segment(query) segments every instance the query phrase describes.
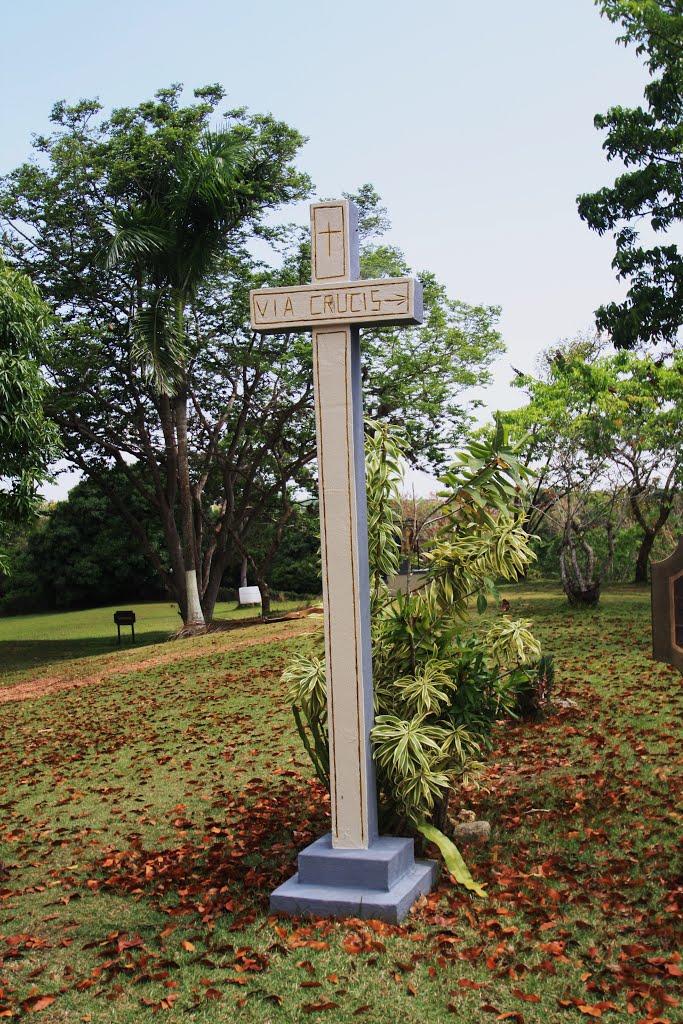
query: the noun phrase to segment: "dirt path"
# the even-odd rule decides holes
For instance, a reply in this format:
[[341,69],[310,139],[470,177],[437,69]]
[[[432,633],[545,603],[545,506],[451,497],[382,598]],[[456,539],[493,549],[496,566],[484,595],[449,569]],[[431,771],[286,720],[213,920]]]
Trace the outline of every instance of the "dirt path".
[[[315,623],[309,619],[307,626],[303,629],[298,621],[295,629],[280,630],[276,633],[256,636],[234,643],[234,632],[217,632],[201,638],[205,643],[189,651],[184,641],[175,642],[162,652],[150,657],[135,658],[135,654],[124,658],[108,656],[101,668],[91,674],[70,678],[65,675],[48,675],[9,687],[0,688],[0,704],[36,698],[63,690],[96,684],[114,676],[188,660],[194,656],[199,657],[222,650],[228,653],[235,650],[283,641],[308,634],[315,628]],[[73,663],[67,667],[72,670],[76,667]]]

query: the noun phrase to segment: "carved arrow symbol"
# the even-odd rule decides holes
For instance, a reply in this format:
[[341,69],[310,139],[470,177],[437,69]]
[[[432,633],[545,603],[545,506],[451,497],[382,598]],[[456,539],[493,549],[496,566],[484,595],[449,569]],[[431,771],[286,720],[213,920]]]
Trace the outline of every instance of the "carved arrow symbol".
[[392,298],[385,298],[383,301],[386,303],[407,303],[408,300],[406,295],[399,295]]

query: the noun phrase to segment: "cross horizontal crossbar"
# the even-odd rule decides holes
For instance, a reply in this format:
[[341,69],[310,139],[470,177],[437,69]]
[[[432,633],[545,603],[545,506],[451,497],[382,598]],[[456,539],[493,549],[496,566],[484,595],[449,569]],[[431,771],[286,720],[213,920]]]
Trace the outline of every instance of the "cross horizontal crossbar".
[[422,289],[419,281],[411,277],[405,277],[286,288],[266,288],[250,292],[252,328],[262,333],[274,333],[289,330],[304,330],[317,326],[323,327],[327,325],[381,326],[418,324],[422,322]]

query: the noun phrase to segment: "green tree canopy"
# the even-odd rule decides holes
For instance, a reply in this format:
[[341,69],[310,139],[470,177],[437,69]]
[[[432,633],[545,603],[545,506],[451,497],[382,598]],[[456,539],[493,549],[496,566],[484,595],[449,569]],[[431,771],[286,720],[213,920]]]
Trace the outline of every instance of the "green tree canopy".
[[[40,297],[38,290],[27,275],[7,264],[0,255],[0,549],[6,546],[9,529],[30,517],[38,502],[37,489],[47,476],[49,463],[57,457],[58,443],[55,427],[44,415],[43,407],[46,385],[40,371],[40,362],[47,354],[46,343],[51,321],[50,310]],[[6,564],[0,550],[0,569]]]
[[[683,360],[676,352],[670,361],[630,352],[605,353],[604,344],[594,338],[580,338],[543,353],[539,377],[517,377],[514,384],[526,391],[530,404],[502,416],[517,434],[527,432],[529,453],[540,465],[536,504],[543,513],[567,526],[569,510],[580,501],[595,523],[617,525],[613,499],[616,493],[623,493],[628,509],[641,535],[633,577],[635,582],[647,581],[648,561],[654,542],[670,517],[683,474],[683,448],[678,427],[680,420],[680,388]],[[608,516],[599,517],[601,505],[612,510]]]
[[597,0],[602,14],[625,29],[618,41],[635,45],[652,77],[645,88],[645,107],[627,108],[618,105],[595,117],[595,127],[607,131],[603,145],[609,160],[620,158],[627,170],[616,178],[613,185],[578,197],[579,214],[599,235],[613,230],[617,248],[613,263],[618,278],[630,281],[625,302],[610,302],[596,310],[597,329],[607,331],[617,348],[632,348],[641,342],[674,342],[683,321],[683,259],[675,243],[642,246],[636,226],[647,222],[656,233],[664,233],[683,218],[683,0]]
[[[51,404],[70,460],[106,491],[106,470],[116,465],[155,511],[163,528],[168,560],[155,566],[187,615],[187,572],[194,566],[203,615],[210,618],[225,569],[263,547],[253,541],[266,516],[272,544],[251,570],[267,598],[267,576],[276,548],[295,512],[295,496],[315,489],[315,450],[310,339],[300,335],[257,336],[249,327],[248,291],[255,286],[301,284],[310,281],[310,252],[305,230],[265,219],[280,204],[309,195],[311,182],[293,164],[303,137],[273,117],[232,110],[223,118],[221,132],[206,138],[223,95],[218,86],[196,91],[194,104],[182,105],[180,86],[171,87],[149,102],[102,117],[99,103],[56,104],[51,135],[35,139],[38,160],[20,166],[0,183],[0,212],[8,256],[34,276],[60,316],[60,328],[50,360]],[[468,422],[463,390],[488,381],[488,366],[501,347],[494,307],[471,307],[450,298],[433,276],[425,272],[426,324],[409,332],[385,330],[363,332],[364,374],[368,410],[408,424],[413,436],[413,459],[440,465]],[[372,186],[359,191],[364,238],[363,274],[381,276],[405,272],[402,253],[377,241],[387,219]],[[215,197],[195,188],[188,208],[186,183],[200,180],[191,169],[216,159],[211,140],[230,149],[224,169],[238,197],[237,212],[228,204],[224,229],[216,233],[206,216]],[[170,359],[171,378],[164,389],[139,354],[144,337]],[[188,279],[191,240],[201,234],[213,258]],[[146,544],[144,522],[110,494],[129,527]]]
[[[165,597],[163,585],[150,557],[135,534],[131,534],[100,487],[91,480],[83,480],[71,489],[66,500],[52,503],[31,523],[24,537],[18,539],[11,552],[11,573],[2,590],[0,608],[8,614],[103,605],[120,601],[159,599]],[[127,503],[134,515],[146,521],[146,534],[162,562],[165,558],[163,537],[158,518],[130,484],[126,475],[115,469],[107,474],[108,487]]]

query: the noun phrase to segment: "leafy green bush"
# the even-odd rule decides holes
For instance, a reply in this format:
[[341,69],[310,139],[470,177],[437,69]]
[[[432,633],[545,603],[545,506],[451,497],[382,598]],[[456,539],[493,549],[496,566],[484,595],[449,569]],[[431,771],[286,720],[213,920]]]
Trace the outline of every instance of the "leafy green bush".
[[[499,428],[493,441],[473,443],[459,455],[442,480],[444,488],[433,516],[440,526],[425,555],[429,570],[422,587],[408,594],[392,594],[386,582],[399,568],[401,523],[397,510],[401,445],[384,425],[371,424],[366,446],[375,725],[371,734],[375,752],[381,832],[391,833],[419,832],[426,825],[444,829],[450,793],[464,783],[475,781],[483,768],[479,759],[495,721],[514,710],[516,689],[531,678],[541,650],[526,621],[495,617],[476,636],[468,626],[473,604],[483,613],[489,594],[497,598],[495,579],[517,580],[533,557],[515,500],[528,473]],[[319,777],[328,785],[327,714],[324,656],[321,650],[293,658],[284,674],[299,731]]]
[[534,671],[521,680],[516,692],[516,713],[525,719],[544,719],[552,706],[552,696],[555,680],[554,661],[552,656],[543,654],[534,667]]

